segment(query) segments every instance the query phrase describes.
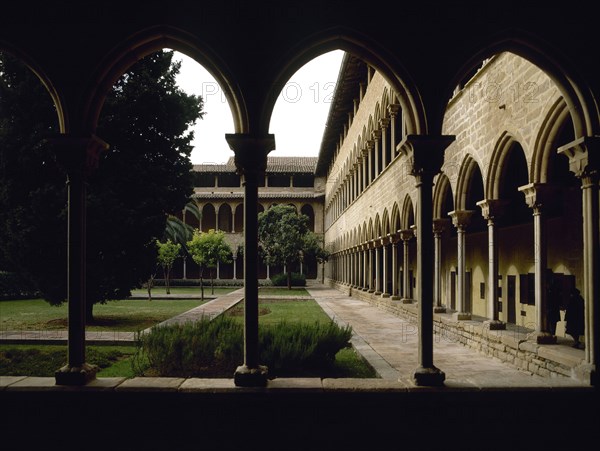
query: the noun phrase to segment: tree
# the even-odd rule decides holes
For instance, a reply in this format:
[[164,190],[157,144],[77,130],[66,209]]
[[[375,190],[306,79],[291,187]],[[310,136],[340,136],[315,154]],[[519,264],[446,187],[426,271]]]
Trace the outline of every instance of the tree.
[[218,262],[229,263],[232,261],[232,252],[230,246],[225,240],[225,235],[223,231],[216,231],[212,228],[207,232],[202,232],[199,230],[195,230],[191,241],[186,244],[193,259],[200,267],[200,282],[202,297],[204,301],[203,276],[204,268],[208,268],[211,280],[211,286],[212,294],[214,294],[213,276],[212,269],[217,267]]
[[287,271],[288,289],[291,289],[291,266],[300,261],[302,253],[305,247],[305,237],[309,231],[308,226],[308,217],[303,214],[298,214],[292,206],[286,205],[276,205],[263,212],[259,213],[258,218],[258,228],[259,242],[262,249],[263,257],[266,264],[271,265],[286,265]]
[[[318,264],[324,265],[328,260],[330,255],[330,252],[324,248],[323,237],[314,233],[315,232],[308,231],[304,237],[304,243],[303,254],[304,256],[309,255],[313,256],[316,260]],[[324,270],[322,273],[322,283],[324,280]]]
[[176,259],[180,257],[181,245],[174,243],[169,238],[164,243],[156,239],[156,244],[158,248],[158,256],[157,258],[158,262],[162,267],[165,281],[166,293],[170,295],[170,272]]
[[[152,273],[156,256],[155,240],[164,235],[166,217],[183,209],[193,191],[190,156],[192,148],[193,133],[188,128],[203,115],[203,103],[200,97],[184,93],[176,84],[180,63],[172,61],[173,51],[160,51],[149,55],[130,67],[115,84],[104,105],[96,133],[112,146],[102,157],[98,170],[90,177],[88,187],[87,248],[87,320],[92,321],[92,304],[125,297]],[[57,131],[55,111],[51,103],[49,108],[30,92],[44,93],[40,83],[28,69],[6,57],[0,71],[2,86],[0,120],[3,125],[0,135],[1,166],[7,168],[0,173],[0,186],[7,185],[9,189],[0,193],[2,216],[13,219],[2,230],[2,264],[6,268],[29,276],[36,282],[45,299],[54,304],[64,302],[66,295],[66,227],[64,177],[56,168],[47,149],[38,143],[50,132]],[[39,124],[29,116],[39,112]],[[42,175],[38,181],[37,169],[41,170]],[[5,97],[5,91],[10,91],[10,98]]]

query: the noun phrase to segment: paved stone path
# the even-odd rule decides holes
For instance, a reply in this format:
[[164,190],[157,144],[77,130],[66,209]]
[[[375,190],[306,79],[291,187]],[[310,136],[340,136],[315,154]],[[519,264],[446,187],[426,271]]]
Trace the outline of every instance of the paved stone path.
[[[336,290],[316,285],[308,288],[309,293],[331,318],[342,325],[351,324],[354,334],[352,341],[354,346],[385,380],[399,380],[412,386],[412,375],[418,364],[418,330],[416,325],[371,305],[364,301],[352,298]],[[496,387],[500,388],[517,387],[541,387],[546,388],[585,385],[568,377],[558,377],[546,378],[518,370],[496,358],[490,357],[457,343],[436,335],[434,339],[434,365],[446,373],[446,386],[462,387]]]

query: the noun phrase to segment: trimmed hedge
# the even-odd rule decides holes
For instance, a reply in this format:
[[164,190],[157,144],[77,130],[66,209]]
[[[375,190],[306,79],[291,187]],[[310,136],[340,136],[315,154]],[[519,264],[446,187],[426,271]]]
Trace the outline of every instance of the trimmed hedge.
[[[243,325],[226,316],[222,315],[212,320],[205,318],[197,322],[176,325],[156,326],[147,334],[138,338],[138,361],[147,361],[150,368],[143,369],[135,368],[139,376],[150,370],[150,374],[165,377],[230,377],[243,360]],[[307,370],[317,370],[334,364],[337,351],[350,346],[349,341],[352,335],[351,326],[341,327],[332,321],[327,323],[292,323],[282,322],[276,325],[259,328],[260,363],[267,365],[272,376],[288,375]]]
[[[303,274],[291,272],[291,285],[294,286],[302,287],[306,286],[306,276]],[[271,277],[271,279],[273,286],[283,287],[287,286],[287,273],[281,273],[275,275]]]

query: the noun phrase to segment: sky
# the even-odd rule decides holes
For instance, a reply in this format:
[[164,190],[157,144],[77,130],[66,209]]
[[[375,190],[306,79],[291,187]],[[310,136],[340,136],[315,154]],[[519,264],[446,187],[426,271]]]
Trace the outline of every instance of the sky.
[[[275,134],[276,148],[268,156],[318,156],[320,145],[343,55],[343,51],[333,51],[317,57],[298,70],[285,85],[276,102],[272,116],[269,132]],[[221,88],[214,78],[198,62],[176,51],[174,59],[182,61],[181,70],[177,80],[178,85],[187,93],[201,95],[204,100],[204,118],[196,122],[194,146],[191,157],[192,164],[213,163],[225,163],[233,154],[225,140],[225,134],[235,132],[230,108]]]

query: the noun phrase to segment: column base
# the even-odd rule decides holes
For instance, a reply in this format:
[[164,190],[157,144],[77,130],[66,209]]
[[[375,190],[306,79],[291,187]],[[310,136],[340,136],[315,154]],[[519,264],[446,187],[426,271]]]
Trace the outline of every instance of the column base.
[[377,296],[380,296],[382,293],[378,291],[375,291],[373,294]]
[[383,298],[389,298],[390,296],[390,294],[386,293],[382,293],[381,296]]
[[407,298],[402,298],[401,301],[403,304],[411,304],[413,303],[413,299]]
[[367,290],[368,293],[374,293],[374,290],[368,289],[370,290]]
[[530,333],[527,338],[530,340],[534,341],[538,344],[556,344],[557,340],[556,336],[548,332],[536,332],[538,331]]
[[488,327],[489,330],[506,330],[506,323],[503,322],[499,320],[486,320],[488,321],[484,321],[484,327]]
[[234,380],[235,386],[242,387],[263,387],[267,385],[268,375],[268,367],[259,365],[258,368],[250,368],[245,365],[240,366],[238,366],[234,374]]
[[99,370],[98,366],[85,363],[77,367],[71,367],[66,365],[55,372],[55,381],[56,385],[82,386],[97,378],[96,375]]
[[402,300],[401,299],[401,297],[399,296],[393,295],[392,297],[391,295],[391,300],[396,301]]
[[445,306],[434,306],[433,310],[435,314],[436,313],[446,313],[447,310]]
[[413,375],[413,382],[418,386],[443,386],[445,378],[445,373],[434,366],[428,368],[424,367],[420,367],[416,369]]
[[453,318],[458,321],[472,320],[472,316],[471,313],[465,312],[457,312],[453,314]]

